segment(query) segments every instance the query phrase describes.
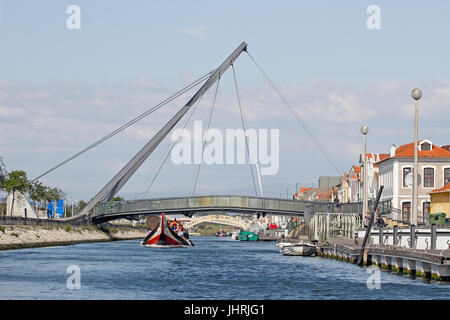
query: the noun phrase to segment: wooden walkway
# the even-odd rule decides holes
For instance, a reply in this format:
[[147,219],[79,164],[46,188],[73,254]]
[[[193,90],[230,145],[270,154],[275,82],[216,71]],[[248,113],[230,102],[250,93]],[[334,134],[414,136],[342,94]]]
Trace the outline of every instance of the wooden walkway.
[[[450,250],[423,250],[392,246],[378,245],[369,245],[364,251],[364,265],[376,265],[383,269],[430,278],[437,280],[450,281]],[[329,242],[318,244],[319,255],[353,263],[356,263],[359,253],[360,255],[362,239],[333,238]]]

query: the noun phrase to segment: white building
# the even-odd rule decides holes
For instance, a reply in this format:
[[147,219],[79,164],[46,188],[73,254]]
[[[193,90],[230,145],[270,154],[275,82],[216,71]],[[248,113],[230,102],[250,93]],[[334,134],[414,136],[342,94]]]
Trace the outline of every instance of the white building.
[[[409,213],[411,209],[412,189],[412,170],[414,158],[414,143],[410,143],[397,148],[393,145],[390,151],[390,155],[376,163],[379,171],[379,184],[385,186],[381,197],[381,201],[390,201],[393,210],[391,219],[399,221],[409,221]],[[430,213],[430,199],[429,192],[434,189],[443,187],[446,183],[450,182],[450,151],[435,145],[429,140],[421,140],[418,144],[418,171],[419,175],[418,198],[418,223],[423,222],[425,215]]]

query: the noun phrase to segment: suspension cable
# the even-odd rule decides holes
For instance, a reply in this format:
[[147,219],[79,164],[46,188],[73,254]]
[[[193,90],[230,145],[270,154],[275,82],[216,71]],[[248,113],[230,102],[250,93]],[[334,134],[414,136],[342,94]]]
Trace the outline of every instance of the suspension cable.
[[[143,197],[144,199],[152,186],[154,182],[158,176],[161,170],[165,164],[174,147],[176,143],[176,141],[173,141],[169,146],[169,151],[166,155],[163,161],[159,167],[156,173],[146,191]],[[194,107],[186,121],[184,125],[183,124],[183,129],[185,129],[195,111],[196,111],[199,104],[203,97],[201,97],[197,102]]]
[[[210,128],[212,117],[214,110],[216,100],[220,81],[221,77],[219,77],[217,81],[216,89],[214,95],[212,106],[209,115],[208,123],[206,132],[208,132]],[[199,175],[200,169],[202,164],[201,160],[197,167],[197,169],[195,175],[195,180],[193,188],[192,195],[196,194],[195,193]],[[203,142],[202,149],[202,160],[203,158],[203,154],[206,143],[206,138]]]
[[123,125],[102,138],[68,158],[62,162],[48,170],[31,181],[33,182],[53,171],[84,153],[93,148],[137,122],[152,113],[159,109],[168,103],[172,101],[181,95],[198,85],[209,77],[215,70],[213,70],[208,73],[202,76],[185,87],[172,95],[168,98],[164,100],[128,122]]
[[316,137],[303,118],[289,103],[284,97],[275,85],[270,79],[267,75],[262,68],[248,51],[245,51],[251,59],[267,81],[280,98],[285,105],[298,121],[303,128],[310,137],[315,143],[320,150],[337,172],[340,176],[343,172],[337,163],[318,138]]
[[240,113],[240,114],[242,125],[244,132],[245,143],[249,160],[249,164],[252,177],[252,181],[254,186],[255,196],[258,196],[257,191],[254,175],[250,160],[250,155],[247,137],[245,133],[246,131],[244,116],[240,100],[239,90],[238,89],[235,71],[234,66],[234,64],[231,64],[233,73],[234,81],[237,97]]

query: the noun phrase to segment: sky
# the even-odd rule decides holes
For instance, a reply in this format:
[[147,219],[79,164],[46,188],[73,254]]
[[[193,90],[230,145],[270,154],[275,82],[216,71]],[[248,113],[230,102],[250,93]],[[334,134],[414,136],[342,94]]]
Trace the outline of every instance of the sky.
[[[0,154],[9,170],[24,170],[33,178],[100,138],[216,67],[244,40],[249,51],[331,154],[343,172],[358,162],[363,140],[359,130],[362,125],[368,125],[367,152],[388,153],[390,146],[412,142],[414,102],[409,94],[416,86],[424,90],[419,106],[419,138],[429,138],[436,145],[450,144],[450,60],[450,43],[448,39],[450,3],[445,1],[120,1],[34,1],[0,0]],[[317,177],[338,174],[270,87],[245,52],[235,64],[242,105],[250,128],[280,129],[280,171],[275,175],[262,177],[264,195],[277,197],[292,193],[296,186],[317,185]],[[63,189],[70,198],[89,200],[189,99],[192,91],[104,143],[41,179],[43,183]],[[195,165],[175,165],[169,161],[149,189],[153,175],[170,140],[166,138],[118,194],[130,199],[191,194]],[[197,194],[253,194],[249,165],[203,165],[200,171]],[[219,129],[240,128],[240,118],[232,74],[230,69],[221,79],[212,126]],[[206,122],[213,98],[213,89],[200,102],[193,118]],[[80,30],[67,29],[67,9],[71,4],[80,7]],[[380,10],[380,29],[369,29],[367,8],[375,4]]]

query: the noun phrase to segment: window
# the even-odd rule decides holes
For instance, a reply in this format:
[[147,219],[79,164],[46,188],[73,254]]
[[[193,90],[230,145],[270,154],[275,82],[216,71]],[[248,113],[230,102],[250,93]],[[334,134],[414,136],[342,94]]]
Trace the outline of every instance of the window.
[[431,211],[431,203],[427,201],[424,201],[422,207],[422,212],[421,216],[419,213],[418,218],[418,222],[424,222],[427,220],[429,220],[429,216]]
[[425,142],[421,144],[421,151],[430,151],[431,149],[431,145],[429,143]]
[[450,168],[445,168],[444,171],[444,186],[448,184],[449,182],[450,184]]
[[409,167],[405,168],[403,168],[403,187],[405,188],[409,186],[406,183],[406,176],[411,172],[411,168]]
[[411,202],[403,202],[402,205],[402,221],[409,221],[409,216],[411,209]]
[[434,187],[434,168],[424,168],[424,187]]

